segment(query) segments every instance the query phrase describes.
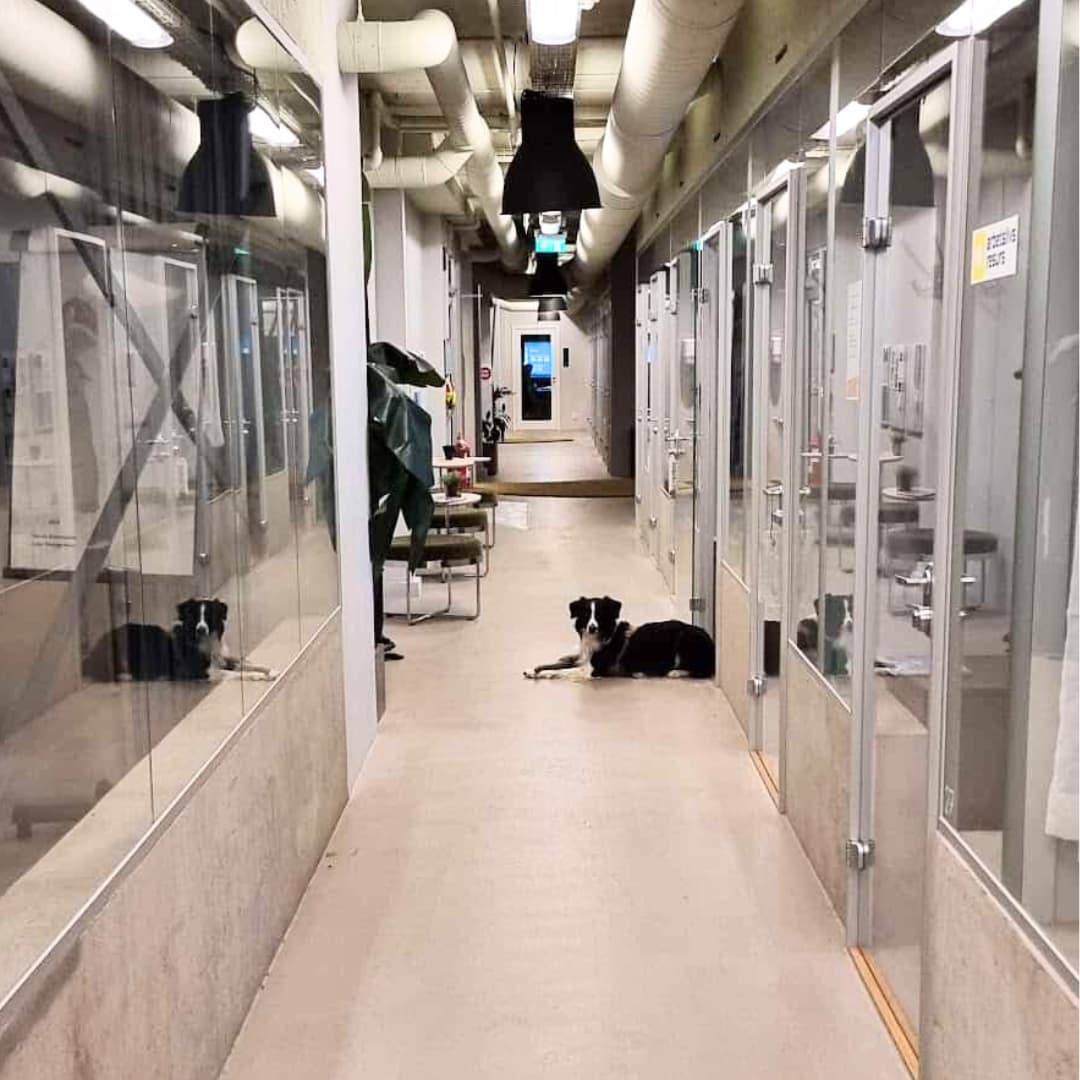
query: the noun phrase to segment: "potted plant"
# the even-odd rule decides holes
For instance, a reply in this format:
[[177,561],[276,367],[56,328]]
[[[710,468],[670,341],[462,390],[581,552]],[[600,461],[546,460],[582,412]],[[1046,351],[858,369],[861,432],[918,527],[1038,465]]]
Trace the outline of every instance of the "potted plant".
[[509,427],[509,418],[504,401],[511,391],[505,387],[496,387],[493,392],[493,410],[484,415],[481,425],[481,455],[490,459],[486,466],[487,475],[492,478],[498,474],[498,444],[504,440]]

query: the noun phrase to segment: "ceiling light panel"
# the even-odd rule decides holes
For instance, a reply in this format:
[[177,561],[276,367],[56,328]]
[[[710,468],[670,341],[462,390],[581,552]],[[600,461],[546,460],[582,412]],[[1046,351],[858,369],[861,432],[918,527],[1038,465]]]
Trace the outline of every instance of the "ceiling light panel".
[[577,38],[580,13],[580,0],[529,0],[528,7],[529,37],[532,42],[539,45],[559,46],[569,44]]
[[172,44],[174,39],[157,21],[130,0],[78,0],[84,8],[107,25],[112,31],[138,48],[153,49],[165,48]]

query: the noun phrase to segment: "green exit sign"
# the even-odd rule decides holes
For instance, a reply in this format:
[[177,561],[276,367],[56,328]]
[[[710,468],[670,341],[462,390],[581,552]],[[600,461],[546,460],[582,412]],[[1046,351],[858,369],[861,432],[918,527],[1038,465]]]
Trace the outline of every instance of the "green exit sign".
[[537,234],[535,241],[535,252],[538,254],[557,254],[566,252],[566,233],[561,233],[556,235],[551,235]]

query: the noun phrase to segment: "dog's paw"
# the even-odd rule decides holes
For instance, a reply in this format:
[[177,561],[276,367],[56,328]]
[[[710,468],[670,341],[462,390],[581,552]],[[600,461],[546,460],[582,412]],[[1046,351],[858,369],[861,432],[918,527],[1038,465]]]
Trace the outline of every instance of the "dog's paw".
[[523,677],[530,680],[535,680],[539,678],[539,674],[534,671],[529,671],[527,670],[523,672]]

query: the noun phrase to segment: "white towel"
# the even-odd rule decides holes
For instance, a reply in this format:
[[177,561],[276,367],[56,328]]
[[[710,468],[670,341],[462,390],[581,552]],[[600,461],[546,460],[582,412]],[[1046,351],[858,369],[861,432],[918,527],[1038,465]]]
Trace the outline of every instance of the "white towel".
[[1048,798],[1046,829],[1048,835],[1075,842],[1080,838],[1080,655],[1080,548],[1074,535],[1074,551],[1059,701],[1059,723],[1053,770]]

